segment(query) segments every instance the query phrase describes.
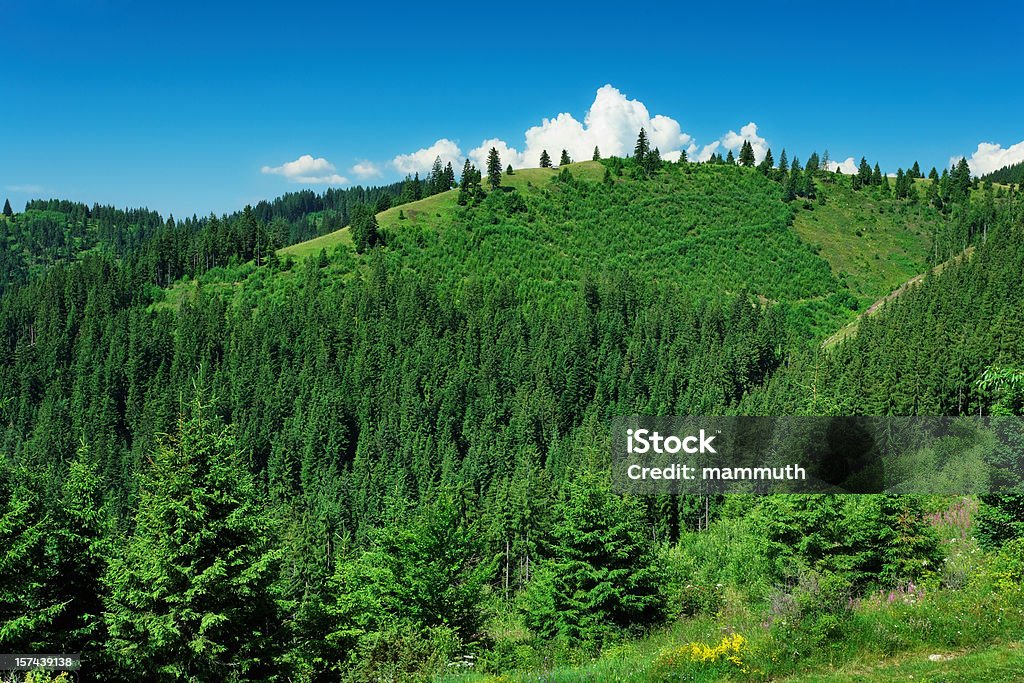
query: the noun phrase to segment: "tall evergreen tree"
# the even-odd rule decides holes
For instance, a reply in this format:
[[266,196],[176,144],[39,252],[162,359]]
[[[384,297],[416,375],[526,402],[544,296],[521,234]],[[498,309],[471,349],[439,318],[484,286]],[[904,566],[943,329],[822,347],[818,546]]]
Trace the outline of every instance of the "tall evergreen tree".
[[502,178],[502,168],[499,154],[496,148],[492,147],[488,152],[487,169],[488,181],[492,190],[496,189],[501,186]]
[[865,157],[862,157],[858,168],[858,179],[862,187],[863,186],[871,185],[871,169]]
[[362,253],[376,245],[379,240],[379,234],[377,220],[372,208],[368,204],[360,203],[351,208],[351,230],[353,242],[357,253]]
[[881,172],[880,167],[878,163],[876,163],[872,171],[871,180],[871,185],[881,185],[883,176]]
[[551,159],[546,149],[541,152],[540,158],[540,168],[551,168],[552,164]]
[[592,157],[592,160],[597,161],[601,159],[601,154],[599,148],[595,145]]
[[741,146],[739,158],[739,165],[746,167],[754,167],[755,163],[755,155],[751,144],[749,141],[745,140]]
[[561,153],[559,165],[563,166],[573,163],[566,149],[562,149]]
[[614,635],[617,628],[637,628],[658,622],[663,608],[663,600],[657,589],[657,572],[644,527],[642,514],[636,501],[614,495],[606,481],[595,475],[586,474],[569,484],[555,512],[551,546],[527,593],[527,622],[537,632],[547,637],[599,643]]
[[134,677],[152,680],[219,680],[265,678],[267,664],[274,661],[280,616],[271,591],[278,557],[271,548],[269,524],[246,461],[237,450],[233,431],[224,427],[214,413],[196,398],[188,416],[182,417],[176,434],[163,442],[143,474],[133,529],[122,550],[112,559],[106,580],[110,594],[106,617],[112,654],[123,669]]
[[3,210],[3,215],[9,217],[13,216],[13,211],[9,201],[9,199],[5,199]]
[[638,135],[634,150],[634,161],[638,164],[642,166],[650,150],[650,146],[647,134],[644,128],[641,128]]
[[455,174],[451,162],[449,161],[446,166],[444,171],[445,183],[445,190],[449,190],[455,187],[456,183]]
[[786,151],[784,148],[781,153],[778,168],[779,172],[787,172],[789,169],[789,164]]

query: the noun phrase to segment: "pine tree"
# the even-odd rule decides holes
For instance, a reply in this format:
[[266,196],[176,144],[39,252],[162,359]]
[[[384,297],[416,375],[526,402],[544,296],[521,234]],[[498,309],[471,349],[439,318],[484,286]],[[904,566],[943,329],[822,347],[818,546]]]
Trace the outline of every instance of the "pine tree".
[[181,417],[176,435],[165,439],[142,474],[134,529],[122,550],[113,557],[105,580],[110,593],[106,616],[111,654],[124,670],[136,677],[151,680],[222,680],[266,677],[273,661],[280,618],[271,589],[278,557],[271,548],[268,521],[245,459],[238,453],[232,430],[225,428],[209,407],[194,399],[188,416]]
[[562,166],[568,165],[572,163],[571,159],[567,151],[568,150],[563,149],[561,153],[559,165]]
[[658,171],[661,167],[662,162],[661,158],[660,151],[656,146],[648,154],[645,160],[645,169],[649,174]]
[[597,161],[601,159],[601,155],[598,146],[595,146],[593,151],[592,160]]
[[774,165],[774,160],[771,149],[768,148],[762,162],[758,166],[759,170],[766,175],[771,171]]
[[542,151],[540,158],[540,168],[552,168],[552,163],[550,157],[546,149]]
[[434,161],[432,167],[428,180],[429,194],[437,194],[446,190],[444,186],[445,179],[444,174],[444,168],[440,156],[437,156]]
[[894,194],[896,199],[904,199],[907,195],[907,178],[902,168],[898,168],[896,176]]
[[515,174],[512,165],[508,163],[506,170],[506,175],[510,176]]
[[646,158],[650,151],[650,147],[648,137],[644,128],[641,128],[634,148],[634,161],[642,167]]
[[636,501],[615,495],[606,481],[596,475],[585,474],[568,484],[555,512],[551,547],[527,590],[525,598],[528,625],[539,634],[552,639],[563,638],[571,642],[601,642],[615,635],[617,630],[639,627],[656,623],[661,617],[664,603],[657,589],[657,574],[639,505]]
[[496,148],[492,147],[488,152],[487,167],[488,182],[492,190],[494,190],[501,186],[502,176],[502,169],[499,154]]
[[861,186],[866,186],[871,184],[871,169],[865,157],[862,157],[858,168],[858,179]]
[[871,177],[871,185],[882,185],[882,175],[879,164],[877,162],[874,166]]
[[688,163],[688,158],[687,151],[684,149],[680,150],[680,154],[676,164],[682,165]]
[[371,207],[363,202],[354,206],[351,212],[351,233],[356,252],[361,253],[377,245],[379,238],[379,232],[376,217]]
[[745,140],[741,146],[739,158],[739,165],[746,167],[754,167],[755,163],[755,155],[751,144],[749,141]]
[[473,167],[468,157],[465,161],[461,176],[459,185],[460,189],[464,191],[469,189],[473,179]]
[[781,153],[778,168],[779,171],[784,173],[788,171],[789,169],[787,154],[784,148]]
[[445,191],[450,190],[456,186],[456,182],[455,175],[451,162],[449,161],[446,166],[444,174],[445,182]]
[[819,156],[815,150],[808,159],[807,163],[804,170],[813,173],[817,172],[820,168],[820,160]]
[[730,148],[725,159],[725,163],[729,165],[735,165],[735,158],[732,150]]
[[13,216],[13,211],[9,201],[9,199],[5,199],[3,210],[3,215],[9,217]]
[[923,177],[918,161],[915,161],[909,173],[910,177],[913,179],[923,178]]

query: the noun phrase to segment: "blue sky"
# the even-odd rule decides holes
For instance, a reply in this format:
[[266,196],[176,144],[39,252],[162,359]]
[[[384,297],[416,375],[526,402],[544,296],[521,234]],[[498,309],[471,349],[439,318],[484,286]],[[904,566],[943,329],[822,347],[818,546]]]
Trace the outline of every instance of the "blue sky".
[[[751,122],[777,157],[781,147],[804,158],[811,151],[828,149],[835,160],[864,155],[890,172],[919,160],[924,167],[947,165],[952,155],[974,155],[980,142],[996,143],[976,156],[979,166],[1024,157],[1024,133],[1024,56],[1019,47],[1024,11],[1015,4],[958,5],[937,3],[709,3],[701,8],[672,3],[618,3],[613,7],[567,3],[359,3],[208,4],[177,1],[143,9],[130,2],[5,0],[0,41],[0,193],[19,209],[32,196],[53,196],[125,206],[144,206],[178,215],[227,211],[301,187],[325,188],[323,182],[378,183],[401,178],[395,158],[449,139],[463,156],[493,137],[524,154],[526,130],[567,111],[592,140],[583,122],[599,88],[611,83],[623,108],[672,118],[687,146],[701,150]],[[282,165],[304,155],[323,160],[289,175]],[[574,134],[571,120],[562,131],[538,130],[539,141]],[[361,179],[351,168],[367,160],[380,174]]]

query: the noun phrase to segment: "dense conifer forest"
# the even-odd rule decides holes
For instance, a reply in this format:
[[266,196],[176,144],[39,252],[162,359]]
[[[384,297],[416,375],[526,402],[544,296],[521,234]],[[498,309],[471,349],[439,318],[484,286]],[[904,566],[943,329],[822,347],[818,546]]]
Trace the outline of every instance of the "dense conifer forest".
[[[1024,202],[1018,177],[972,178],[966,162],[926,176],[914,161],[891,178],[863,159],[856,175],[831,172],[817,153],[756,162],[747,142],[734,159],[664,162],[642,133],[633,156],[573,162],[563,149],[559,168],[507,169],[495,151],[485,170],[436,165],[428,176],[385,187],[293,193],[220,217],[166,219],[152,211],[36,200],[0,219],[0,652],[81,652],[84,680],[220,681],[514,680],[543,674],[554,680],[764,680],[920,649],[974,651],[1016,640],[1024,627],[1024,506],[1020,497],[856,496],[622,496],[611,490],[609,420],[619,415],[1020,415],[1024,406]],[[868,247],[882,221],[907,244],[902,262]],[[864,305],[896,288],[881,272],[924,274],[878,306]],[[324,247],[307,255],[288,247],[315,238]]]

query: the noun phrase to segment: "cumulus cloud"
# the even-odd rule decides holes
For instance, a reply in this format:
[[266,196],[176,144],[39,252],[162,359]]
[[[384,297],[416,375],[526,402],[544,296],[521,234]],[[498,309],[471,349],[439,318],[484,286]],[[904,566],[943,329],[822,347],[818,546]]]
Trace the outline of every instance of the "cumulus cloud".
[[547,150],[553,161],[557,162],[563,149],[576,161],[589,160],[596,145],[604,156],[623,156],[631,154],[639,129],[644,128],[648,134],[652,148],[656,146],[665,158],[678,158],[679,152],[693,142],[691,136],[683,132],[678,121],[663,115],[652,115],[641,101],[628,99],[622,92],[609,84],[598,89],[594,99],[582,122],[566,111],[552,118],[546,118],[525,132],[522,151],[497,138],[486,140],[467,154],[477,166],[482,166],[491,147],[497,148],[504,164],[510,163],[515,167],[538,167],[542,151]]
[[346,178],[337,174],[334,165],[322,157],[317,158],[307,154],[276,167],[262,166],[261,173],[268,174],[281,175],[292,183],[342,185],[349,183]]
[[[534,167],[539,165],[539,155],[536,163],[530,163],[514,148],[509,147],[504,141],[496,138],[492,138],[483,141],[479,146],[469,151],[467,155],[471,162],[481,169],[486,168],[487,157],[492,146],[498,151],[501,162],[503,166],[511,165],[515,168]],[[552,160],[557,162],[558,158],[557,153]]]
[[858,171],[858,164],[855,162],[853,157],[849,157],[845,160],[840,162],[833,161],[829,161],[827,170],[834,172],[839,171],[847,175],[856,174]]
[[351,172],[361,178],[367,178],[379,176],[383,173],[378,165],[372,162],[364,160],[355,164],[351,169]]
[[[1024,140],[1004,149],[999,143],[982,142],[978,144],[977,148],[967,160],[972,173],[977,176],[983,175],[999,169],[1003,167],[1024,161]],[[955,156],[950,158],[950,166],[957,164],[963,156]]]
[[767,141],[762,137],[758,135],[758,127],[753,121],[740,128],[739,134],[729,129],[727,134],[723,136],[720,142],[724,148],[733,150],[738,152],[744,142],[749,142],[754,152],[756,162],[759,163],[764,159],[768,148]]
[[692,145],[687,151],[689,161],[705,162],[709,160],[712,155],[716,153],[721,145],[721,141],[715,141],[698,149],[696,144]]
[[[564,148],[574,161],[590,160],[595,146],[605,156],[631,156],[639,129],[646,129],[652,148],[658,148],[663,159],[675,161],[684,149],[691,161],[707,161],[713,154],[730,149],[738,150],[745,140],[752,145],[757,161],[762,161],[768,148],[767,140],[760,135],[756,124],[751,122],[741,127],[738,133],[731,130],[720,139],[700,146],[690,134],[683,131],[679,121],[663,114],[652,114],[642,102],[629,98],[609,83],[596,90],[595,97],[582,121],[565,111],[551,118],[543,118],[540,123],[526,130],[521,144],[516,147],[500,138],[486,139],[466,153],[466,157],[479,168],[485,167],[488,152],[492,147],[497,149],[503,166],[510,164],[515,168],[537,168],[542,151],[546,150],[556,164]],[[402,173],[427,172],[437,156],[458,166],[463,161],[458,145],[443,137],[429,147],[395,157],[391,164]]]
[[411,153],[399,155],[393,159],[392,164],[398,171],[408,174],[429,172],[436,158],[440,157],[443,165],[450,162],[456,167],[462,157],[461,149],[456,143],[446,138],[441,138],[427,148],[423,148]]

